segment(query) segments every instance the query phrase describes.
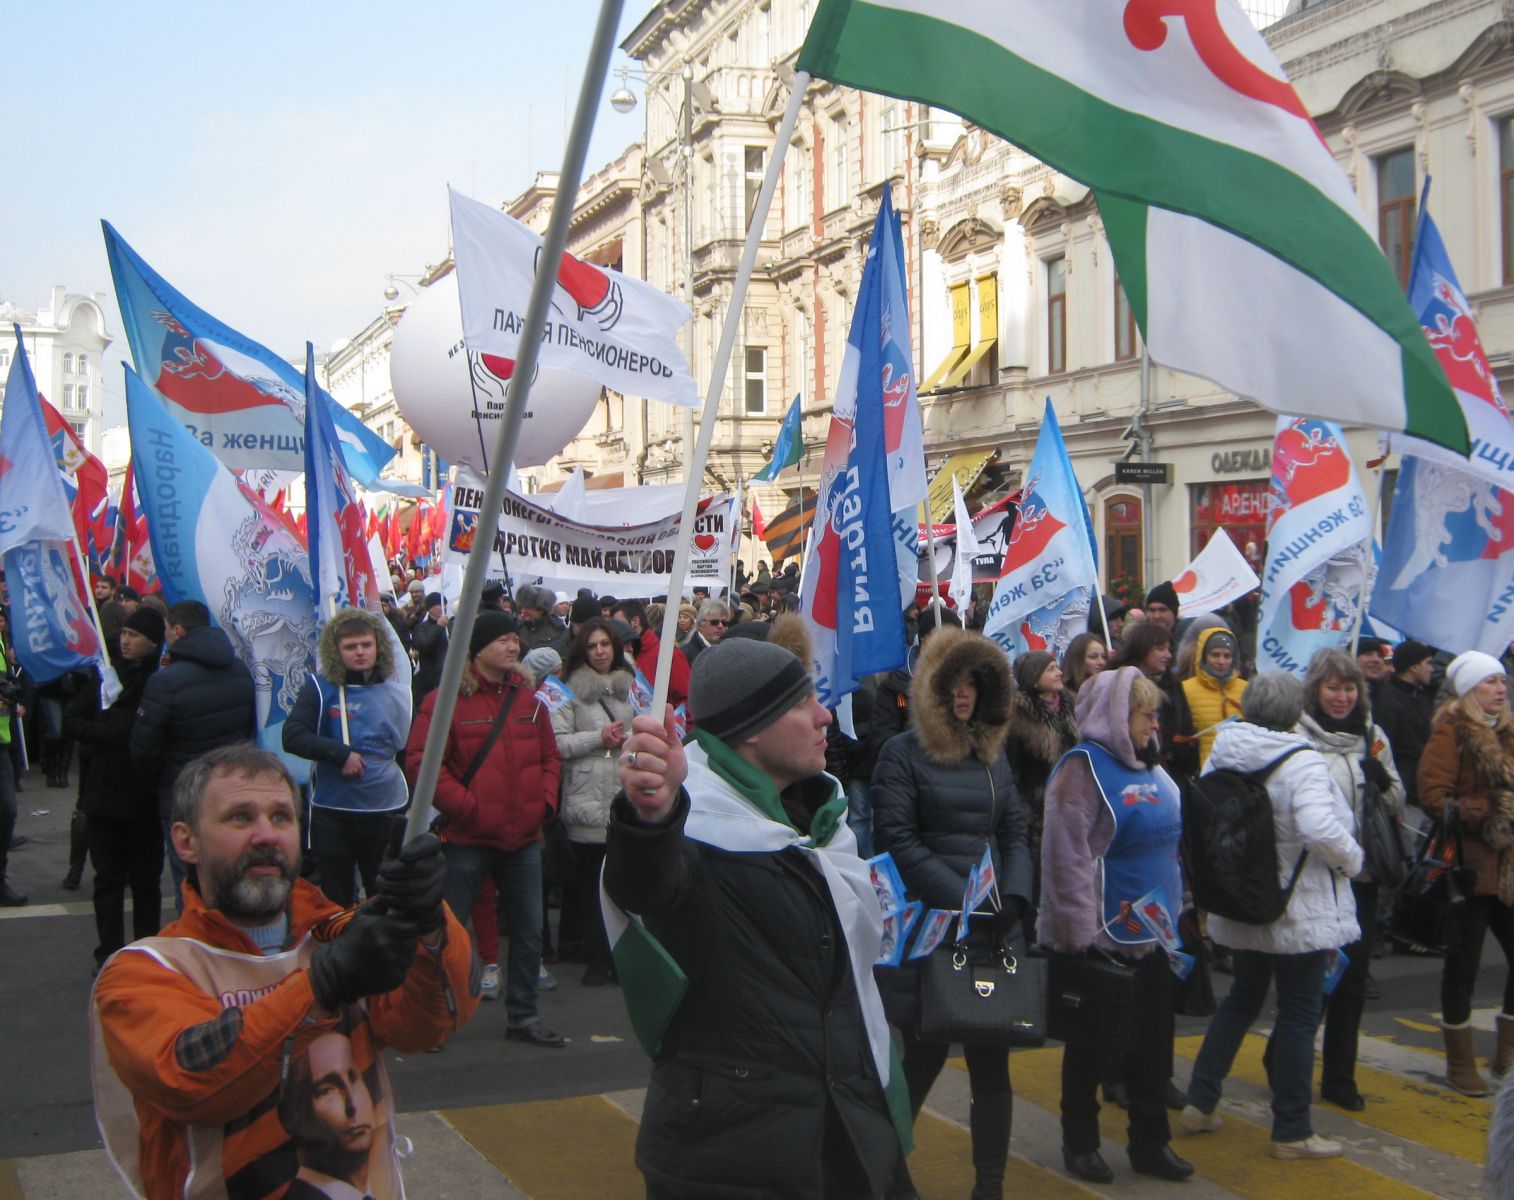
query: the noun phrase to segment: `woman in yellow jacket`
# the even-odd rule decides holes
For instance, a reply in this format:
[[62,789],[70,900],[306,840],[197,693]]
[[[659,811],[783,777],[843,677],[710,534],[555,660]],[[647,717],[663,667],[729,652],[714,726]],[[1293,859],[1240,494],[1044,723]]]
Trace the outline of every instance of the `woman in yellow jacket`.
[[1238,643],[1234,634],[1224,627],[1203,631],[1198,637],[1192,673],[1182,683],[1198,742],[1200,768],[1206,763],[1219,726],[1224,720],[1241,715],[1241,699],[1247,683],[1238,674]]

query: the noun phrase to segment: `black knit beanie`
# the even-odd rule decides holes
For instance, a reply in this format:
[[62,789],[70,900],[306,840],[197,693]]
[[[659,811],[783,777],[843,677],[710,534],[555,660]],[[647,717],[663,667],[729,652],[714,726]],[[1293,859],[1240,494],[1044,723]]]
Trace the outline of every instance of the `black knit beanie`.
[[160,647],[164,643],[166,634],[166,623],[162,614],[152,607],[142,606],[126,617],[123,623],[123,628],[132,630]]
[[792,653],[775,644],[747,639],[724,640],[700,653],[694,663],[689,691],[690,715],[700,729],[732,746],[768,727],[814,688],[809,672]]
[[508,634],[518,634],[518,624],[512,616],[500,610],[486,610],[479,613],[475,620],[469,643],[469,658],[474,657],[488,644]]
[[1163,581],[1155,586],[1147,595],[1146,602],[1148,606],[1153,602],[1163,604],[1176,614],[1179,610],[1179,599],[1174,587],[1170,581]]

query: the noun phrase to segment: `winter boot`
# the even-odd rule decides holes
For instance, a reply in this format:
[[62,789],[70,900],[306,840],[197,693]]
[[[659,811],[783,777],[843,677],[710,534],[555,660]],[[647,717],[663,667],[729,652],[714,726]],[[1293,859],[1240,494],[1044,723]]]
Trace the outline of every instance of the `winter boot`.
[[73,742],[65,739],[55,743],[54,764],[57,781],[56,786],[66,788],[70,787],[69,772],[73,750]]
[[1495,1082],[1501,1082],[1506,1073],[1514,1066],[1514,1015],[1499,1013],[1496,1018],[1497,1046],[1494,1058],[1490,1065],[1490,1074]]
[[44,741],[41,747],[40,758],[46,781],[48,787],[54,786],[56,771],[54,763],[54,744],[50,741]]
[[1469,1096],[1486,1096],[1489,1091],[1488,1084],[1478,1069],[1473,1048],[1473,1032],[1469,1021],[1458,1025],[1442,1024],[1442,1030],[1446,1049],[1447,1083],[1452,1089]]
[[999,1095],[973,1098],[970,1109],[970,1125],[972,1157],[975,1174],[975,1185],[971,1193],[971,1200],[1003,1200],[1003,1184],[1011,1138],[1013,1094],[1006,1092]]

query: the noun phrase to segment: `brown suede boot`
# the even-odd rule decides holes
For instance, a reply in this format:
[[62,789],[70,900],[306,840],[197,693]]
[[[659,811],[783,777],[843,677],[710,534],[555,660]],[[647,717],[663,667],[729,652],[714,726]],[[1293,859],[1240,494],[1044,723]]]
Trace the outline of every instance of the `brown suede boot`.
[[1495,1082],[1500,1082],[1514,1065],[1514,1015],[1499,1013],[1496,1018],[1497,1045],[1495,1055],[1490,1064],[1490,1074]]
[[1470,1096],[1486,1096],[1489,1091],[1488,1084],[1478,1069],[1473,1048],[1472,1028],[1469,1021],[1455,1026],[1443,1023],[1442,1029],[1446,1050],[1447,1071],[1446,1076],[1448,1085],[1460,1093]]

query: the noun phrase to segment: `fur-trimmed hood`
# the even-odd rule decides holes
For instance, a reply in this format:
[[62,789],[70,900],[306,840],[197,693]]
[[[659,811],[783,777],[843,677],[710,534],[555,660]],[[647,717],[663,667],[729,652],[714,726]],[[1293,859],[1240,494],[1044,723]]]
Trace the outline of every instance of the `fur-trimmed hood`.
[[[911,695],[912,722],[927,758],[941,765],[956,765],[970,756],[986,763],[994,761],[1004,748],[1008,730],[1011,687],[1008,660],[1000,648],[982,635],[946,625],[930,636],[917,661]],[[964,724],[952,715],[952,687],[963,675],[970,675],[978,693],[974,718]]]
[[[535,673],[522,662],[518,662],[511,669],[511,673],[506,676],[506,683],[514,683],[523,688],[535,689],[538,681]],[[463,671],[459,685],[459,695],[464,697],[472,695],[480,689],[481,683],[480,677],[475,674],[471,661]]]
[[806,668],[812,672],[815,658],[806,620],[797,613],[782,613],[772,620],[768,638],[769,643],[779,645],[793,653]]
[[1038,693],[1029,692],[1016,688],[1011,694],[1008,707],[1007,724],[1008,734],[1023,755],[1034,757],[1050,767],[1078,740],[1078,727],[1074,711],[1075,695],[1070,689],[1061,689],[1061,708],[1054,712]]
[[317,650],[318,673],[333,683],[340,684],[346,680],[346,671],[341,661],[336,630],[342,628],[347,630],[347,636],[354,636],[351,632],[351,625],[360,624],[367,626],[376,638],[377,650],[373,682],[393,679],[395,674],[395,661],[388,623],[384,617],[359,608],[349,607],[337,611],[322,627]]
[[604,675],[585,663],[572,672],[565,682],[573,694],[575,700],[586,706],[593,706],[600,697],[615,697],[628,701],[633,677],[629,670],[617,667]]

